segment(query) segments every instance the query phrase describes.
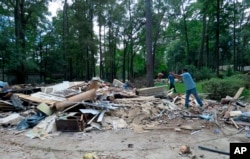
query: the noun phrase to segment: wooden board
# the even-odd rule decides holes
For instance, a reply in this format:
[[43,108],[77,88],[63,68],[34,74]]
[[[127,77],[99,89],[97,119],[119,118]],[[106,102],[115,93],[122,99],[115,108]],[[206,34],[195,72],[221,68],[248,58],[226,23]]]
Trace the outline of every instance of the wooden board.
[[15,96],[16,94],[19,98],[29,101],[39,103],[45,103],[52,106],[54,105],[56,101],[52,100],[43,99],[35,97],[33,97],[29,95],[20,94],[16,93]]
[[237,100],[240,96],[242,93],[244,89],[244,87],[240,87],[239,89],[233,98],[233,99]]
[[142,88],[137,90],[140,96],[146,96],[161,95],[166,95],[167,93],[167,85],[163,85],[163,86],[152,87]]

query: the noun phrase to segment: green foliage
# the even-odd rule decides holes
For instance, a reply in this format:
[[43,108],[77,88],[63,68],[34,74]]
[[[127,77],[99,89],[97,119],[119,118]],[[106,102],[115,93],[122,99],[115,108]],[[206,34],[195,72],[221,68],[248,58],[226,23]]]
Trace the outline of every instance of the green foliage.
[[216,76],[215,72],[211,69],[207,67],[202,67],[198,72],[197,70],[196,77],[197,82],[198,81],[202,80],[206,80]]
[[237,83],[237,81],[242,81],[243,82],[243,86],[247,89],[249,89],[250,87],[250,75],[244,74],[236,74],[230,77],[230,78],[234,79]]
[[233,75],[233,69],[230,67],[228,67],[226,71],[226,74],[225,75],[229,77]]
[[210,68],[206,67],[201,67],[203,68],[199,69],[193,65],[186,65],[185,68],[187,68],[189,73],[190,73],[195,81],[200,81],[209,79],[216,76],[215,72]]
[[178,71],[182,69],[183,65],[185,62],[185,51],[184,44],[179,40],[173,40],[169,45],[166,50],[167,52],[167,64],[169,69],[171,70]]
[[[0,56],[5,58],[4,65],[6,73],[10,70],[18,70],[24,75],[25,71],[37,71],[45,77],[50,77],[49,81],[53,81],[50,75],[57,73],[64,73],[66,77],[70,76],[81,79],[89,79],[95,75],[99,75],[104,78],[117,76],[127,78],[131,76],[134,78],[140,77],[144,77],[147,69],[145,37],[145,1],[118,1],[114,0],[74,1],[67,6],[67,11],[59,11],[56,17],[51,22],[46,19],[48,12],[47,8],[48,0],[40,1],[24,1],[24,8],[20,10],[24,16],[21,22],[15,21],[14,11],[16,6],[11,3],[15,1],[3,0],[0,3]],[[179,73],[183,67],[187,68],[197,83],[197,90],[200,86],[198,81],[207,80],[216,76],[214,72],[218,67],[216,62],[220,61],[219,65],[235,64],[237,68],[250,65],[250,55],[250,26],[246,23],[248,16],[246,11],[249,7],[249,1],[224,1],[221,4],[219,28],[216,28],[216,1],[206,0],[190,1],[170,0],[168,1],[152,1],[152,34],[154,69],[154,73],[172,71]],[[215,45],[216,29],[219,30],[219,40],[220,53],[218,57],[213,53],[216,51]],[[235,72],[230,68],[221,74],[225,78],[231,77]],[[95,67],[99,67],[98,62],[101,58],[102,66],[95,74]],[[182,91],[184,87],[182,83],[176,83],[177,87]],[[249,88],[250,83],[244,80],[244,85]],[[20,20],[23,16],[19,15],[16,20]],[[15,28],[15,24],[22,24],[23,25]],[[15,35],[15,31],[22,34]],[[240,77],[235,79],[234,80],[246,78]],[[95,30],[97,25],[99,31]],[[16,42],[20,42],[18,46]]]
[[208,98],[212,99],[219,100],[222,98],[224,98],[228,95],[233,97],[237,91],[240,87],[244,87],[248,88],[249,86],[249,77],[246,76],[248,75],[236,75],[234,76],[222,79],[217,78],[213,78],[209,80],[205,81],[202,82],[202,89],[209,94]]

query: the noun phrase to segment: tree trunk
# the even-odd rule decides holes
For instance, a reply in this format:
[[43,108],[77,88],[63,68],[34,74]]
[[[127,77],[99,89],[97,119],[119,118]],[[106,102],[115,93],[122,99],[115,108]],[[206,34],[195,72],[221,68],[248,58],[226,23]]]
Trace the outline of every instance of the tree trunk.
[[99,49],[100,59],[100,63],[99,74],[100,78],[103,78],[103,57],[102,44],[102,40],[101,29],[102,27],[100,23],[99,26]]
[[233,20],[234,18],[233,33],[233,57],[234,71],[238,70],[237,69],[236,56],[236,14],[235,16],[236,12],[235,14],[236,10],[236,6],[235,2],[236,4],[235,0],[234,1],[234,10],[233,15],[234,13],[233,17],[234,15]]
[[154,67],[153,64],[154,58],[153,60],[152,49],[152,21],[151,4],[151,0],[145,0],[146,12],[146,53],[147,51],[146,59],[146,65],[147,73],[146,77],[147,81],[147,86],[150,87],[154,85],[153,74]]
[[215,50],[215,57],[214,55],[215,59],[214,58],[215,62],[215,66],[216,72],[217,77],[219,77],[219,50],[220,52],[219,47],[219,42],[220,26],[220,0],[217,0],[216,17],[216,35]]
[[19,64],[16,67],[14,71],[15,73],[16,79],[16,83],[26,83],[27,71],[25,64],[25,31],[26,21],[24,17],[24,0],[16,0],[14,15],[15,21],[15,27],[16,45],[16,49],[17,57],[16,59]]
[[203,59],[204,55],[203,57],[204,51],[204,46],[206,38],[206,15],[204,12],[203,19],[203,25],[201,39],[200,49],[199,64],[200,69],[204,64],[203,61],[204,63]]
[[64,63],[65,63],[63,67],[64,67],[64,79],[68,79],[68,69],[67,64],[68,60],[66,58],[67,55],[66,55],[68,48],[67,50],[68,40],[68,17],[67,13],[68,7],[67,0],[64,1],[63,14],[63,55]]
[[186,45],[187,49],[186,47],[187,58],[187,62],[188,64],[192,64],[192,62],[194,59],[194,58],[191,54],[190,56],[189,41],[188,32],[186,18],[186,13],[184,13],[184,8],[182,3],[181,8],[182,6],[183,16],[184,28],[184,32],[186,41]]
[[126,61],[128,47],[126,39],[122,40],[125,42],[123,42],[124,46],[123,54],[122,69],[122,78],[124,82],[126,78],[126,63],[127,59]]

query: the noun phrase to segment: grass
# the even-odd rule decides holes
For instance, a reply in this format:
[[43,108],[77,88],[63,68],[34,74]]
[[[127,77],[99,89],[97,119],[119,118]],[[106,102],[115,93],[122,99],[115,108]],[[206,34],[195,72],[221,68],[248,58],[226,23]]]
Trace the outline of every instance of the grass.
[[[185,87],[183,83],[181,82],[175,82],[175,85],[177,93],[184,94],[185,94]],[[204,92],[203,88],[202,90],[201,82],[196,82],[196,88],[198,93],[202,98],[206,96],[208,92]],[[247,90],[247,88],[242,92],[241,96],[242,96],[244,101],[249,102],[250,102],[250,89],[248,88]],[[155,83],[155,87],[156,86],[166,85],[166,83],[159,83],[161,82],[157,83],[159,82]],[[167,91],[169,88],[169,86],[167,86]]]
[[[176,82],[175,85],[176,89],[178,93],[185,93],[185,87],[183,83],[181,82]],[[206,93],[204,92],[203,91],[201,85],[202,84],[198,82],[197,84],[196,82],[196,88],[198,93]]]
[[[181,82],[175,82],[176,91],[179,93],[184,94],[185,92],[185,87],[183,83]],[[197,82],[199,83],[196,83],[196,88],[198,93],[204,93],[202,90],[201,83]],[[166,84],[159,83],[155,83],[155,86],[159,86],[164,85]]]

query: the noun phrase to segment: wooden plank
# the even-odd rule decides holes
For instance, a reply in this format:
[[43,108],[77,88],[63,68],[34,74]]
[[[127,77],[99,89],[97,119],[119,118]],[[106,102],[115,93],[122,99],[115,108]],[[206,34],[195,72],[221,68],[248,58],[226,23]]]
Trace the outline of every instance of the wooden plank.
[[244,87],[240,87],[239,89],[233,98],[233,99],[237,100],[240,96],[242,93],[244,89]]
[[53,105],[54,105],[56,101],[52,100],[42,99],[36,97],[32,97],[29,95],[27,95],[15,93],[15,96],[16,94],[19,98],[29,101],[39,103],[45,103],[52,106]]
[[[235,121],[236,124],[242,126],[250,126],[250,123],[249,122]],[[232,124],[233,125],[232,121],[223,121],[228,124]]]
[[230,117],[230,113],[235,107],[236,106],[231,106],[227,108],[229,109],[225,112],[224,117],[225,119],[226,117],[226,119]]
[[235,122],[233,118],[230,118],[230,120],[234,125],[238,130],[239,128],[239,127]]
[[142,88],[137,90],[140,96],[146,96],[161,95],[166,95],[167,93],[167,85],[163,85],[163,86],[152,87]]

